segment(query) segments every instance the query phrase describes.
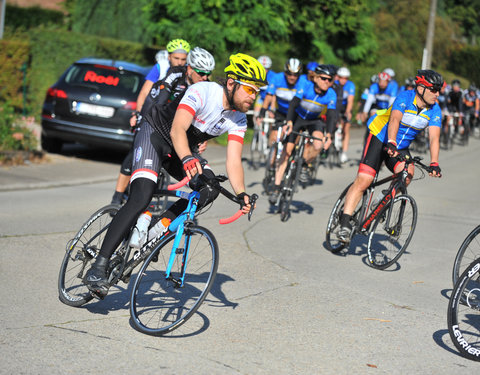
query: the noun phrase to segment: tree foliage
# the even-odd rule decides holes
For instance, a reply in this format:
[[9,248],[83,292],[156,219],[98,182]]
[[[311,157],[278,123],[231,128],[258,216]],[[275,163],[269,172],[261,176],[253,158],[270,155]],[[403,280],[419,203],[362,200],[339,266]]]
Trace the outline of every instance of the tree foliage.
[[446,14],[448,14],[450,18],[460,26],[460,32],[456,35],[465,37],[470,44],[476,44],[476,40],[480,37],[480,0],[444,0],[444,7]]
[[111,0],[107,1],[97,0],[65,0],[65,6],[70,15],[70,29],[75,32],[95,35],[101,37],[106,37],[150,44],[150,38],[145,32],[145,23],[143,17],[142,7],[145,1],[141,0],[134,1],[128,0]]

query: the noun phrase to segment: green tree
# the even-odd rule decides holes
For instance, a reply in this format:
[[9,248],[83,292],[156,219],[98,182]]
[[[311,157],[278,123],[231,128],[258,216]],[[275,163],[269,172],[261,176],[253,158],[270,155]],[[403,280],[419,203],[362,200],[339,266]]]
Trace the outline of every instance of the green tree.
[[253,0],[177,0],[173,2],[169,0],[151,0],[144,6],[143,10],[149,17],[147,28],[150,35],[155,35],[154,39],[157,45],[164,45],[170,40],[176,38],[184,38],[193,45],[198,45],[212,52],[216,55],[222,55],[227,52],[240,51],[262,50],[265,43],[269,43],[288,39],[288,27],[290,23],[291,5],[290,1],[274,0],[257,1]]
[[473,45],[477,44],[477,38],[480,37],[480,0],[444,0],[444,4],[443,6],[445,11],[450,17],[454,21],[460,26],[460,33],[456,35],[465,37],[469,43]]
[[144,14],[142,8],[147,0],[139,0],[135,1],[127,0],[111,0],[107,1],[97,0],[66,0],[65,6],[70,15],[69,23],[72,31],[82,33],[105,37],[149,44],[152,40],[145,31],[145,25]]

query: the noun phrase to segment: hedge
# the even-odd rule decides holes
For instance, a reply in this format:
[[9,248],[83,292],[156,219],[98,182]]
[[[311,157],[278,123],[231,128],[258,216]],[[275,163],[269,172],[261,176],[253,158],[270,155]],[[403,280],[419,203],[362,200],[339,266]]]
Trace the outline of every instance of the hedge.
[[0,102],[7,102],[17,109],[23,109],[23,98],[22,94],[23,82],[23,73],[21,70],[23,64],[28,62],[29,52],[29,43],[24,41],[18,41],[0,40],[0,49],[3,53],[0,53],[0,66],[2,67],[0,70]]

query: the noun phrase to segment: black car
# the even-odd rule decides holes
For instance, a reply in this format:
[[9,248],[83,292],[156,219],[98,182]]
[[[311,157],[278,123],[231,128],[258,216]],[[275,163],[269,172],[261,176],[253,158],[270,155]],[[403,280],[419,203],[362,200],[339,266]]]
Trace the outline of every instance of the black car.
[[128,150],[133,140],[133,135],[130,130],[129,122],[132,112],[136,110],[136,101],[150,67],[142,67],[128,62],[91,58],[85,58],[77,61],[66,70],[55,84],[48,89],[42,112],[42,149],[51,152],[59,152],[64,142],[74,142],[122,150]]

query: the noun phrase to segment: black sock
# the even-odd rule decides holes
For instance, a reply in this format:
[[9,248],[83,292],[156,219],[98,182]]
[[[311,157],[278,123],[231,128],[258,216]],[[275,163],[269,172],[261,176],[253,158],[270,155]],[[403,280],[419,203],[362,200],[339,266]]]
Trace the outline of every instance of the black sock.
[[350,221],[351,217],[352,216],[344,213],[343,212],[340,218],[340,223],[341,227],[346,227],[350,229],[352,228]]

